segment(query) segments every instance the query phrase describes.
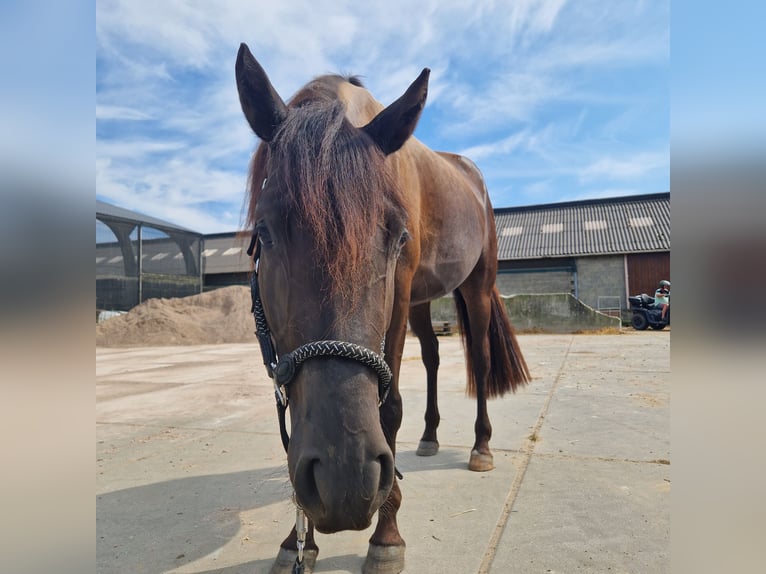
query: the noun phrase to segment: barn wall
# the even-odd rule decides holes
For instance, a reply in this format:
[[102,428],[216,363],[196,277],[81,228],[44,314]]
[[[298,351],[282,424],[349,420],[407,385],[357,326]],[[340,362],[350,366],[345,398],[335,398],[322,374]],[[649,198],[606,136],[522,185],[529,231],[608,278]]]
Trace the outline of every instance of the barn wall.
[[497,285],[501,295],[566,293],[574,295],[587,305],[597,309],[601,306],[624,308],[626,299],[624,256],[620,255],[582,257],[575,259],[568,258],[537,260],[521,260],[500,262],[497,278]]
[[508,260],[498,262],[498,273],[496,283],[501,295],[508,296],[521,294],[560,293],[574,293],[574,280],[575,260],[571,258],[540,258],[542,259]]
[[[620,319],[597,312],[567,293],[551,293],[547,294],[522,294],[501,298],[512,324],[517,331],[524,332],[534,331],[566,333],[607,328],[620,328]],[[453,298],[448,296],[431,301],[431,315],[433,323],[438,329],[441,324],[450,324],[454,326],[456,322],[456,313]]]
[[533,271],[499,272],[497,278],[497,285],[501,295],[508,296],[520,294],[561,293],[573,293],[573,273],[568,270],[556,270],[552,271]]
[[623,255],[614,255],[612,256],[602,256],[582,257],[577,260],[577,268],[578,298],[584,303],[595,309],[606,306],[611,307],[618,305],[622,308],[626,306],[625,265]]

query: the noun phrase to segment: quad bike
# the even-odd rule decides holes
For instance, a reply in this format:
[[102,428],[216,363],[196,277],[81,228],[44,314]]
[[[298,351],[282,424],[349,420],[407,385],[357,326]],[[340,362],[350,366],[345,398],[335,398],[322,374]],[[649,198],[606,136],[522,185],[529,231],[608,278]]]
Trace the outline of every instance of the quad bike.
[[670,307],[668,306],[665,319],[661,320],[661,308],[654,306],[655,302],[655,298],[645,294],[634,296],[628,298],[633,313],[631,323],[634,329],[639,330],[644,330],[648,327],[657,330],[661,330],[670,324]]

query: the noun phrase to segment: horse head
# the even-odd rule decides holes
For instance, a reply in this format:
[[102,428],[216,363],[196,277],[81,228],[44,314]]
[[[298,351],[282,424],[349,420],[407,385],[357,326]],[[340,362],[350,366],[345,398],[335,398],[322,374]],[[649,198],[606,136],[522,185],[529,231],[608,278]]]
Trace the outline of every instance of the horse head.
[[[337,340],[380,353],[392,315],[397,284],[397,267],[408,252],[407,209],[388,157],[399,149],[413,133],[427,96],[428,69],[424,71],[399,100],[373,115],[365,125],[357,127],[346,118],[347,103],[337,96],[339,84],[362,91],[361,87],[335,75],[316,79],[285,104],[245,44],[239,50],[235,71],[242,110],[253,131],[262,140],[253,159],[250,172],[251,200],[249,216],[260,245],[258,285],[265,315],[277,353],[285,355],[316,341]],[[321,532],[366,528],[392,488],[395,471],[393,453],[380,419],[378,375],[366,364],[338,356],[323,356],[304,361],[287,387],[291,436],[288,452],[288,466],[297,501]]]

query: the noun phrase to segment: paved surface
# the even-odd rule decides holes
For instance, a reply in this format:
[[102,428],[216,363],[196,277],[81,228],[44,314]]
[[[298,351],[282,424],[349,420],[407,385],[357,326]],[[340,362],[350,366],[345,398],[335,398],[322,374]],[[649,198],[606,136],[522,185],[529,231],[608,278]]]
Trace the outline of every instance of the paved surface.
[[[569,573],[573,572],[656,573],[670,571],[669,540],[670,451],[669,382],[670,332],[628,332],[617,335],[523,335],[519,339],[535,380],[525,391],[490,403],[496,469],[486,474],[467,471],[476,403],[465,396],[462,348],[458,336],[441,338],[440,454],[426,459],[413,455],[423,426],[425,376],[416,339],[407,340],[401,380],[406,415],[399,436],[397,465],[404,475],[400,530],[407,543],[406,573]],[[294,519],[284,453],[279,439],[272,391],[254,344],[160,348],[96,349],[97,489],[97,571],[101,574],[124,573],[266,573]],[[316,536],[320,551],[315,572],[360,572],[371,530]]]

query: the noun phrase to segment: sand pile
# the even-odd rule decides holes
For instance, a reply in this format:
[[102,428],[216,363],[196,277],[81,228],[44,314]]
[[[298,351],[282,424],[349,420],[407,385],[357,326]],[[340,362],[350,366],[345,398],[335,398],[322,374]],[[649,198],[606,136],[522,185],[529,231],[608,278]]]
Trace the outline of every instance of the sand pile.
[[232,343],[257,343],[253,318],[250,313],[251,301],[249,287],[233,286],[183,298],[150,299],[135,307],[126,314],[111,318],[96,325],[96,346],[144,346],[211,344]]

